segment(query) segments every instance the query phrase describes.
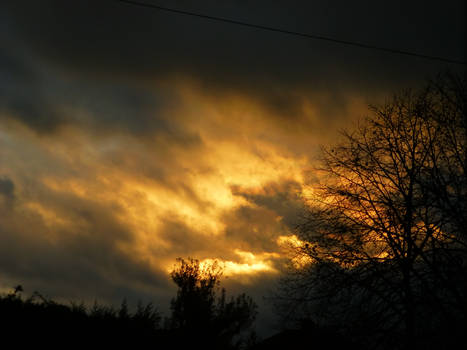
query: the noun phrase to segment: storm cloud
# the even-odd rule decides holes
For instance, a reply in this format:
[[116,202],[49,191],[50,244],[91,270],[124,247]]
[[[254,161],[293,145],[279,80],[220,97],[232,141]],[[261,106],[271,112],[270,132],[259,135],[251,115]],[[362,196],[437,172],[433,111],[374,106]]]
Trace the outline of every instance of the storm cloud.
[[[421,78],[426,78],[427,72],[439,70],[442,65],[432,61],[343,46],[332,43],[311,40],[187,16],[149,9],[109,0],[66,3],[54,0],[45,2],[13,1],[4,3],[3,19],[5,23],[4,40],[14,49],[26,50],[28,55],[36,56],[75,74],[74,79],[83,75],[88,79],[99,77],[118,86],[135,80],[144,82],[149,85],[177,77],[193,79],[199,83],[198,87],[210,94],[240,93],[246,96],[253,96],[276,114],[298,117],[302,114],[300,108],[304,90],[311,96],[318,91],[325,91],[339,100],[326,105],[336,108],[350,89],[374,96],[374,88],[387,92],[402,84],[414,84]],[[265,25],[386,47],[461,60],[465,58],[465,3],[461,1],[449,1],[441,7],[435,2],[423,1],[380,3],[360,1],[344,6],[340,1],[320,2],[291,1],[285,5],[267,1],[222,3],[207,1],[195,4],[184,1],[166,3],[162,1],[159,5],[242,20]],[[95,81],[91,84],[104,95],[97,104],[112,104],[120,98],[144,109],[147,104],[145,90],[138,89],[102,87]],[[135,116],[140,122],[141,129],[150,126],[145,118]],[[87,92],[89,87],[74,87],[81,92]],[[48,113],[52,123],[57,117]],[[37,108],[32,107],[38,120]],[[159,101],[151,104],[157,106]]]
[[[446,69],[462,72],[461,66],[307,39],[139,7],[112,0],[63,2],[58,0],[34,1],[3,1],[0,7],[0,206],[0,286],[3,290],[18,284],[61,300],[78,299],[118,302],[124,297],[166,303],[175,289],[168,274],[177,257],[192,257],[207,262],[218,259],[226,265],[226,284],[234,291],[246,291],[260,299],[272,289],[284,263],[280,240],[291,236],[306,205],[306,186],[318,176],[314,169],[320,146],[337,142],[339,130],[352,125],[367,112],[367,104],[382,102],[399,89],[422,86],[427,79]],[[466,61],[465,1],[434,2],[310,1],[273,2],[269,1],[179,1],[157,1],[158,5],[367,44]],[[262,322],[270,324],[271,312],[264,303]]]

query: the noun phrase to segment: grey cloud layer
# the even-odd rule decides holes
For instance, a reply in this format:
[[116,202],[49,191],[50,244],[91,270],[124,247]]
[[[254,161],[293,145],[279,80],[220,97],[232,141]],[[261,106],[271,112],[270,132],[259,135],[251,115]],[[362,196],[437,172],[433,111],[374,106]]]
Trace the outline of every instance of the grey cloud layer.
[[78,76],[67,76],[47,65],[42,66],[18,53],[0,51],[0,74],[3,78],[0,82],[1,118],[13,118],[19,120],[40,133],[51,133],[69,124],[78,125],[92,131],[96,131],[100,134],[121,133],[144,137],[160,136],[187,145],[200,143],[197,135],[188,133],[167,114],[172,106],[176,106],[178,101],[175,92],[166,89],[162,90],[157,88],[147,89],[143,87],[103,80],[88,79]]
[[[7,24],[3,35],[7,42],[14,38],[32,54],[50,61],[54,64],[87,76],[127,79],[150,80],[176,76],[191,77],[201,82],[201,88],[214,95],[231,91],[254,97],[278,113],[290,116],[301,114],[296,110],[299,100],[294,92],[305,89],[326,91],[334,95],[345,94],[348,89],[365,91],[368,95],[375,89],[390,90],[401,84],[410,84],[447,66],[429,61],[352,48],[323,42],[306,40],[285,35],[142,8],[111,1],[94,1],[66,2],[50,0],[44,2],[12,1],[4,3],[3,19]],[[422,1],[377,3],[368,1],[346,2],[341,1],[317,2],[295,1],[284,3],[265,1],[250,3],[240,1],[219,4],[216,0],[193,3],[184,1],[170,2],[161,1],[163,5],[245,20],[295,30],[424,53],[461,59],[465,59],[465,3],[461,1],[450,1],[442,3]],[[146,102],[143,91],[126,91],[122,93],[144,108]],[[112,101],[122,92],[112,90]],[[146,127],[144,118],[139,126]]]
[[14,184],[11,179],[10,179],[6,177],[0,177],[0,195],[3,195],[6,199],[11,200],[14,198]]

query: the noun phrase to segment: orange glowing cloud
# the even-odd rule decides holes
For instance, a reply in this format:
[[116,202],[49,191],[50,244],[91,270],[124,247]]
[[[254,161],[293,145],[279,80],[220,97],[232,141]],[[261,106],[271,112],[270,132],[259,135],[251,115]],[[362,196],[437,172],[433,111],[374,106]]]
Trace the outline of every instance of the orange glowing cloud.
[[[299,241],[291,237],[287,224],[294,221],[293,212],[278,194],[281,191],[293,191],[293,201],[305,201],[315,194],[305,184],[308,180],[306,173],[312,166],[308,148],[323,136],[316,134],[317,139],[310,139],[308,132],[297,132],[297,127],[284,127],[284,118],[268,115],[270,111],[241,95],[207,96],[183,81],[180,86],[182,104],[165,112],[186,134],[197,135],[197,142],[187,143],[170,135],[148,134],[141,138],[119,131],[100,133],[72,124],[64,127],[53,137],[43,138],[21,127],[2,130],[2,155],[9,163],[8,172],[15,181],[22,198],[17,204],[40,218],[48,228],[48,239],[59,240],[78,227],[83,231],[96,229],[80,218],[81,212],[75,212],[73,201],[99,207],[121,227],[131,233],[131,238],[112,244],[131,261],[138,261],[149,265],[155,271],[166,271],[176,257],[194,256],[205,264],[219,259],[225,266],[225,275],[233,279],[262,274],[276,274],[284,245]],[[317,120],[317,107],[304,102],[304,120]],[[28,166],[36,174],[28,179],[24,164],[17,160],[25,158],[42,159]],[[22,191],[28,181],[39,185],[42,192],[29,198],[30,191]],[[82,111],[78,111],[83,120],[91,119]],[[54,198],[61,198],[58,204]]]

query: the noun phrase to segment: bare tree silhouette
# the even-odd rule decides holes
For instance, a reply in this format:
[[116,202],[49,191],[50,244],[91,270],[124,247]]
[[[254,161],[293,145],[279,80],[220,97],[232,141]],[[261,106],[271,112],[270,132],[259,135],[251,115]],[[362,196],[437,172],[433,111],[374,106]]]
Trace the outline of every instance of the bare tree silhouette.
[[460,337],[467,318],[467,236],[466,232],[467,194],[466,166],[467,162],[466,80],[447,73],[433,81],[423,90],[416,93],[407,91],[396,96],[385,105],[371,108],[373,114],[351,132],[343,132],[343,141],[322,153],[322,184],[315,187],[305,219],[297,228],[298,241],[292,245],[293,254],[289,271],[282,281],[277,304],[286,313],[314,318],[320,322],[340,325],[356,337],[360,335],[374,340],[372,347],[409,348],[438,346],[443,336]]

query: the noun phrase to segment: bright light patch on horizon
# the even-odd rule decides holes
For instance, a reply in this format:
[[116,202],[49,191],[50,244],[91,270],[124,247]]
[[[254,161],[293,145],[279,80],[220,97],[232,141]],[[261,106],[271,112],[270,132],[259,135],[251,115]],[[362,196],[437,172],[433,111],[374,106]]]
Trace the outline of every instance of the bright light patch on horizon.
[[214,259],[203,259],[200,263],[201,267],[209,266],[213,264],[217,261],[223,268],[223,275],[227,277],[232,276],[245,274],[248,275],[260,273],[276,273],[278,272],[273,265],[273,259],[280,257],[280,255],[276,253],[267,253],[255,254],[237,249],[233,251],[239,258],[238,262],[230,260]]

